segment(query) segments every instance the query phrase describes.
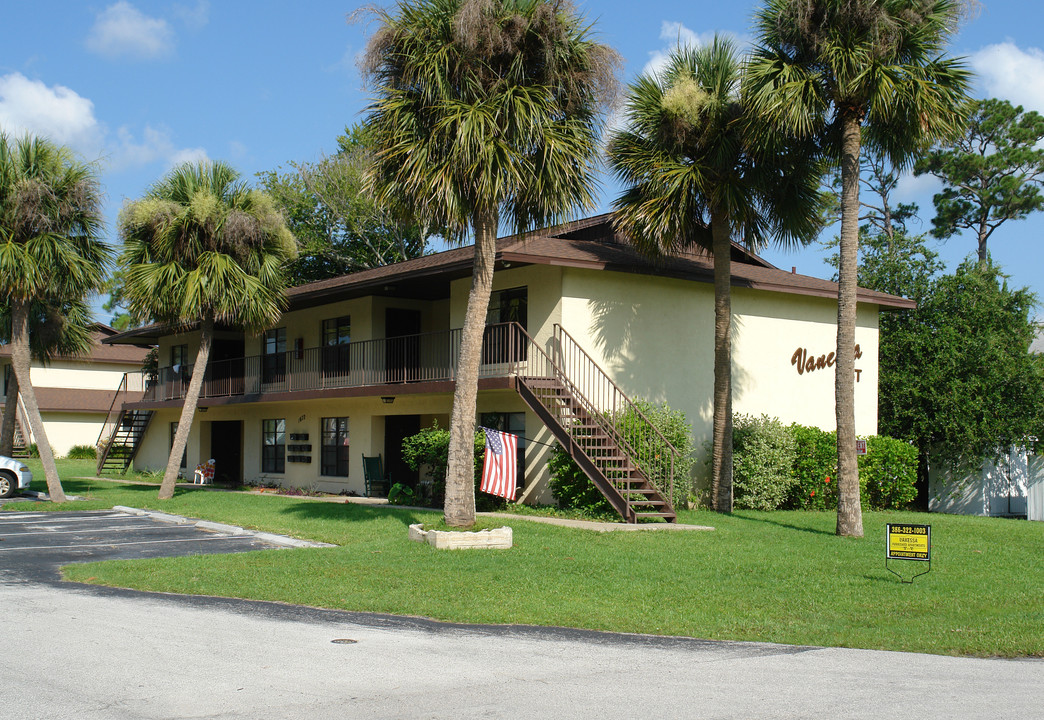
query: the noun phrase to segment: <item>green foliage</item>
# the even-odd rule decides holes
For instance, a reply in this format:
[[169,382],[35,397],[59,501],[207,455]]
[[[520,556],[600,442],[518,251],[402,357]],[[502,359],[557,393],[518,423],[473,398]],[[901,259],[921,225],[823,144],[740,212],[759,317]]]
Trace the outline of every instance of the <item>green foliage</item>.
[[965,262],[954,273],[935,280],[926,298],[902,322],[882,326],[880,429],[888,435],[915,442],[923,454],[935,449],[951,462],[993,454],[997,449],[1022,442],[1025,436],[1039,432],[1044,414],[1044,359],[1028,351],[1036,330],[1029,319],[1036,306],[1036,297],[1026,289],[1012,290],[996,266]]
[[[419,470],[422,464],[430,465],[430,475],[433,482],[432,502],[434,507],[441,507],[444,501],[450,439],[450,432],[434,423],[431,427],[422,430],[417,434],[403,439],[402,450],[403,460],[412,470]],[[474,481],[477,511],[490,511],[503,507],[506,501],[501,498],[478,492],[485,453],[485,433],[477,431],[474,440]]]
[[400,483],[393,484],[388,493],[388,503],[395,505],[409,505],[413,503],[414,497],[414,491],[410,486]]
[[[836,510],[838,502],[836,433],[796,424],[785,426],[775,419],[736,415],[734,436],[736,504],[740,507],[765,510],[781,509]],[[867,437],[868,454],[858,457],[861,506],[875,510],[903,509],[916,497],[917,449],[909,443],[884,436]]]
[[31,443],[26,449],[27,457],[34,458],[40,458],[40,454],[38,446],[36,443]]
[[[658,487],[666,487],[665,464],[656,461],[668,457],[668,449],[660,438],[649,439],[638,412],[645,416],[679,454],[674,469],[676,504],[680,505],[688,501],[691,493],[691,472],[694,461],[691,428],[683,411],[675,410],[664,404],[656,404],[645,401],[637,401],[634,409],[628,409],[616,419],[616,427],[635,448],[642,448],[638,462]],[[549,486],[561,508],[597,515],[615,513],[611,505],[560,445],[556,444],[548,461],[550,476]],[[646,438],[642,443],[637,438]]]
[[149,189],[144,198],[125,205],[119,217],[119,230],[125,246],[119,262],[124,271],[123,300],[139,320],[153,320],[179,324],[206,321],[240,325],[257,332],[277,320],[284,305],[285,264],[296,256],[297,244],[269,195],[243,185],[238,172],[224,163],[203,163],[179,165]]
[[402,261],[424,255],[428,239],[418,224],[396,219],[390,209],[377,204],[365,187],[365,171],[371,152],[359,126],[346,128],[346,134],[338,139],[339,149],[335,155],[323,157],[316,162],[294,162],[286,172],[276,170],[258,173],[259,182],[281,210],[291,231],[300,243],[300,254],[287,268],[290,285],[296,285]]
[[967,126],[956,139],[942,143],[917,161],[914,174],[932,174],[944,182],[944,189],[933,197],[937,215],[933,219],[933,235],[939,238],[948,238],[963,230],[972,230],[977,237],[979,262],[986,262],[987,240],[1000,225],[1009,220],[1018,220],[1044,208],[1044,196],[1041,192],[1041,183],[1044,178],[1044,117],[1034,111],[1024,112],[1021,106],[1014,107],[1006,100],[990,98],[970,102]]
[[794,483],[792,472],[796,456],[794,435],[777,419],[763,415],[759,417],[737,414],[733,419],[734,475],[733,480],[736,508],[769,510],[781,507]]
[[864,503],[873,509],[884,510],[896,510],[903,509],[917,497],[916,487],[918,456],[917,448],[910,443],[884,436],[867,437],[867,455],[859,457],[860,482],[864,489]]
[[837,456],[836,433],[824,431],[819,428],[792,424],[789,429],[795,440],[795,456],[793,468],[794,484],[784,507],[811,510],[836,510],[838,500],[837,481]]
[[96,459],[97,455],[97,451],[94,446],[86,445],[76,445],[71,447],[66,456],[69,459]]

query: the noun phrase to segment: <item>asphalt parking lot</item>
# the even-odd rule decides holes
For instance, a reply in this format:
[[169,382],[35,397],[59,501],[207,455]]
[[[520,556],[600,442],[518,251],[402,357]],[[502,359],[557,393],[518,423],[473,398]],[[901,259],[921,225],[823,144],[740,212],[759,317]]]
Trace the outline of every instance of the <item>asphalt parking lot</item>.
[[15,575],[27,580],[58,580],[60,566],[73,563],[118,559],[130,559],[241,552],[279,547],[250,535],[242,535],[199,528],[192,523],[162,522],[153,518],[112,510],[75,512],[32,511],[32,503],[18,503],[19,511],[0,513],[0,566],[4,575]]

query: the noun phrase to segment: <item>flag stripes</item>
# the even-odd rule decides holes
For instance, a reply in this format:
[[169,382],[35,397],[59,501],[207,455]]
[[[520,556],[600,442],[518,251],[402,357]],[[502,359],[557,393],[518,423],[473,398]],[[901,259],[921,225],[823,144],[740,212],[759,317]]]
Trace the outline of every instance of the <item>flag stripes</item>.
[[517,436],[492,429],[483,427],[486,438],[486,448],[480,490],[484,492],[514,501],[517,490]]

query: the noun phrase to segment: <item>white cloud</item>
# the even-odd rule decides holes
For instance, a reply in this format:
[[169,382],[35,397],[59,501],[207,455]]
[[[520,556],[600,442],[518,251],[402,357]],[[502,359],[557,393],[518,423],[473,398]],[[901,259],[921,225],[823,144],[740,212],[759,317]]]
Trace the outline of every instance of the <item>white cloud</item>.
[[192,30],[200,30],[209,23],[210,15],[210,4],[208,0],[198,0],[195,7],[183,4],[175,4],[173,8],[173,14],[187,27]]
[[666,65],[671,51],[679,47],[688,48],[694,48],[711,43],[716,35],[731,38],[739,51],[743,52],[750,43],[748,36],[738,36],[734,33],[709,31],[704,33],[698,33],[678,22],[663,21],[661,26],[660,39],[666,43],[664,47],[649,53],[650,58],[642,70],[642,74],[658,74]]
[[101,152],[104,131],[95,116],[93,103],[69,88],[59,85],[49,87],[39,80],[30,80],[18,72],[0,76],[0,128],[12,135],[28,133],[49,138],[55,142],[69,146],[88,158],[95,158]]
[[209,159],[204,148],[178,148],[172,140],[170,131],[165,127],[156,127],[146,125],[139,140],[126,126],[119,128],[116,141],[112,146],[109,158],[109,164],[112,169],[119,170],[161,162],[168,169],[182,163]]
[[175,35],[165,20],[146,16],[128,2],[122,0],[107,8],[98,15],[86,41],[86,45],[89,50],[111,58],[123,56],[145,59],[165,57],[173,51]]
[[1014,104],[1023,105],[1026,109],[1044,112],[1044,52],[1037,48],[1021,49],[1011,41],[987,46],[970,55],[970,64],[977,74],[980,86],[987,96],[1010,100]]
[[917,202],[923,209],[931,206],[932,198],[936,193],[940,192],[943,186],[941,180],[930,174],[925,174],[915,177],[912,172],[905,172],[900,177],[891,197],[892,202]]

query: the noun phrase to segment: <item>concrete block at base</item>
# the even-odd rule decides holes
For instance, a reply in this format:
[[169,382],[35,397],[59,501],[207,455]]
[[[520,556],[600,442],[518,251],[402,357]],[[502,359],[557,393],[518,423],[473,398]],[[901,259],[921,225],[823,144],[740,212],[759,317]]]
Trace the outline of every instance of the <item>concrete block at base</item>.
[[420,524],[409,525],[409,539],[418,542],[426,542],[437,549],[468,549],[472,548],[505,549],[511,548],[513,543],[513,536],[511,527],[505,527],[476,531],[425,531]]

